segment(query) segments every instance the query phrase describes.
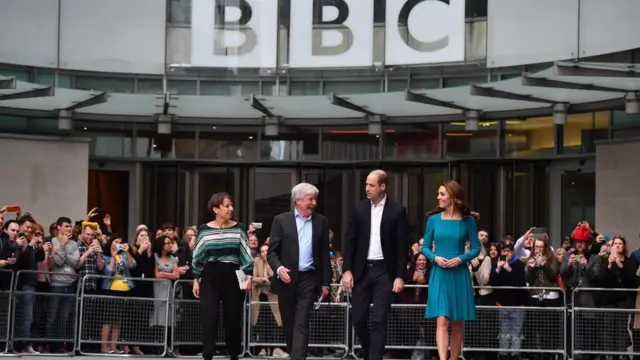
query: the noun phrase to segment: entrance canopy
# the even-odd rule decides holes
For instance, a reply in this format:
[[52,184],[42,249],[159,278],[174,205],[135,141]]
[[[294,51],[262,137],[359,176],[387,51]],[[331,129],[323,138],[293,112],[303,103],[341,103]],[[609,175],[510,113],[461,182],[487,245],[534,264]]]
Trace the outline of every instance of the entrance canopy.
[[46,118],[70,117],[81,120],[156,122],[154,115],[169,115],[173,123],[254,125],[264,123],[265,117],[283,124],[300,125],[362,124],[373,120],[388,123],[406,123],[501,119],[544,116],[595,111],[627,106],[627,112],[633,113],[637,107],[640,89],[640,64],[557,62],[554,67],[532,74],[525,73],[519,78],[489,83],[442,89],[409,89],[399,92],[347,95],[337,94],[310,96],[272,96],[254,95],[247,97],[219,96],[201,96],[170,94],[124,94],[56,88],[24,82],[0,75],[0,114]]

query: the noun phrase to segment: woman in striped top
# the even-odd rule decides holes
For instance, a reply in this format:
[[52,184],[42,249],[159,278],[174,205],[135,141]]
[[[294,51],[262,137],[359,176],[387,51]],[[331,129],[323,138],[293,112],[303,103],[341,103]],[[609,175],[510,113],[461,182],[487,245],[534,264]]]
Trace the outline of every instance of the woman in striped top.
[[219,311],[219,304],[222,302],[226,347],[231,360],[237,360],[242,352],[242,317],[244,293],[239,287],[235,270],[242,270],[248,276],[243,290],[249,291],[252,286],[253,257],[251,255],[246,231],[243,225],[233,221],[233,204],[231,196],[225,193],[216,193],[210,199],[207,206],[215,215],[215,220],[201,226],[198,231],[192,257],[193,277],[194,275],[193,292],[194,296],[200,299],[203,343],[203,359],[210,360],[214,357],[217,339]]

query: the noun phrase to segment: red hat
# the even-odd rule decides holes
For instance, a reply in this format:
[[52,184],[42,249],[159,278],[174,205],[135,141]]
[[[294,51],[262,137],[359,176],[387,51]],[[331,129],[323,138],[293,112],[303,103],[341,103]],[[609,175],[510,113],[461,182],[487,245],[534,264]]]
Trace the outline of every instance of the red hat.
[[592,237],[590,229],[587,226],[583,225],[578,225],[574,230],[571,236],[571,238],[575,241],[582,241],[580,242],[592,241]]

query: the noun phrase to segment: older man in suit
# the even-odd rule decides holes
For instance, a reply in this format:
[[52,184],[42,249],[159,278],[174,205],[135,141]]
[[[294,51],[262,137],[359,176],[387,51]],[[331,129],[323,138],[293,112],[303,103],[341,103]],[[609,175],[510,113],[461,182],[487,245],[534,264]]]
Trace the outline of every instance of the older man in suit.
[[331,269],[329,253],[329,231],[326,217],[314,212],[319,192],[315,186],[307,183],[301,183],[292,188],[292,200],[295,206],[293,211],[280,214],[273,219],[270,236],[270,242],[267,259],[270,267],[276,271],[270,290],[277,295],[288,351],[292,360],[302,360],[306,358],[309,340],[309,331],[310,315],[314,305],[314,300],[319,296],[328,297],[331,278]]
[[[343,285],[349,292],[353,288],[352,311],[354,328],[361,342],[365,360],[381,360],[386,341],[387,316],[395,295],[403,290],[409,246],[409,234],[406,210],[403,205],[393,201],[386,196],[388,177],[383,170],[375,170],[366,178],[366,194],[368,199],[357,204],[350,213],[344,246],[343,259]],[[371,315],[371,334],[369,334],[368,326],[369,304],[374,303]]]

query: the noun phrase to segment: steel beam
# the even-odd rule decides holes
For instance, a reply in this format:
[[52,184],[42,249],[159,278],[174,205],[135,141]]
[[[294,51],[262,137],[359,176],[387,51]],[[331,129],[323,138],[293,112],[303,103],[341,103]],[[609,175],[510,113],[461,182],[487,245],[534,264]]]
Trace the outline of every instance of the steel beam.
[[428,105],[435,106],[464,111],[472,111],[477,109],[473,109],[459,105],[458,105],[451,101],[445,101],[433,98],[425,94],[421,94],[413,92],[406,88],[405,93],[405,100],[408,101]]
[[330,93],[330,100],[331,104],[347,109],[358,112],[368,115],[372,116],[376,115],[380,115],[382,114],[377,114],[361,106],[355,104],[347,100],[347,98],[337,96],[335,93]]
[[252,94],[249,99],[250,105],[255,109],[261,112],[264,116],[269,117],[273,117],[275,116],[268,107],[264,105],[262,101],[254,94]]
[[22,91],[15,92],[6,94],[0,94],[0,101],[12,100],[33,98],[54,96],[54,86],[49,86],[51,87],[40,88]]
[[91,96],[85,100],[80,101],[76,102],[72,105],[62,110],[70,111],[74,111],[79,109],[88,107],[104,103],[106,103],[108,99],[106,92],[95,94],[91,94]]
[[510,92],[502,90],[498,90],[488,86],[487,87],[475,85],[470,85],[470,94],[474,96],[478,96],[510,100],[521,101],[536,102],[550,104],[557,103],[557,101],[550,100],[537,97],[531,95],[527,95],[515,93]]
[[640,78],[640,64],[607,64],[587,63],[565,62],[557,62],[555,66],[555,74],[562,76],[602,77],[627,78]]
[[526,73],[521,76],[523,86],[542,87],[549,88],[564,89],[577,90],[592,91],[615,92],[626,92],[627,90],[603,86],[591,84],[575,83],[566,81],[544,78],[546,77],[535,77]]

